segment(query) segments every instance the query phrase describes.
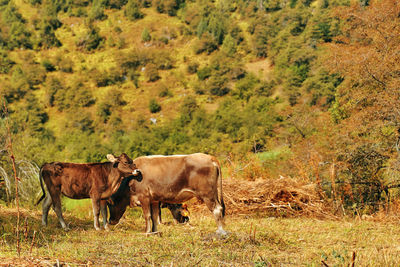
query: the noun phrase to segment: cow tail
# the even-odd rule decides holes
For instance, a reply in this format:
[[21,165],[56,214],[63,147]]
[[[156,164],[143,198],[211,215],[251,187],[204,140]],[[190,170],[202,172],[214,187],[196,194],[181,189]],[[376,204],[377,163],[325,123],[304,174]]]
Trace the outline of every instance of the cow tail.
[[43,166],[42,166],[39,172],[39,176],[40,184],[43,194],[39,200],[37,201],[35,205],[37,205],[45,198],[46,194],[43,184],[43,176],[42,174],[43,170]]
[[222,207],[222,217],[225,217],[225,206],[223,198],[222,183],[222,176],[220,164],[217,161],[216,165],[217,169],[218,180],[218,184],[220,191],[220,203]]

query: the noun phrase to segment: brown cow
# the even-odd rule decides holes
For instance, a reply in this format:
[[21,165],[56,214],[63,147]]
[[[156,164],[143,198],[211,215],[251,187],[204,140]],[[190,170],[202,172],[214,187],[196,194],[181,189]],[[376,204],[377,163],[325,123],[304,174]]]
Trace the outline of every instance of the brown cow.
[[43,180],[49,193],[43,203],[42,210],[42,224],[46,227],[48,213],[52,203],[60,223],[63,229],[68,230],[67,226],[62,215],[60,193],[72,199],[78,199],[91,198],[92,202],[94,217],[94,226],[96,230],[100,230],[98,218],[100,213],[100,207],[103,217],[104,228],[107,228],[107,210],[104,204],[100,205],[101,199],[107,199],[118,190],[123,179],[134,179],[140,182],[142,178],[140,171],[132,160],[124,153],[118,157],[108,154],[107,159],[111,162],[82,164],[57,162],[49,163],[45,163],[40,170],[40,181],[43,194],[37,204],[46,196],[46,192],[43,186]]
[[[159,212],[159,202],[168,203],[182,203],[189,200],[194,197],[203,200],[209,209],[214,215],[218,228],[217,233],[225,236],[226,233],[223,228],[223,219],[225,212],[225,207],[222,194],[222,185],[220,165],[215,157],[200,153],[188,155],[162,156],[155,156],[139,157],[133,161],[141,170],[143,174],[143,182],[139,183],[132,181],[129,184],[131,192],[141,204],[146,222],[146,232],[156,232],[157,228]],[[114,205],[109,205],[110,215],[109,223],[112,225],[117,223],[120,217],[122,216],[120,208],[116,202]],[[220,195],[217,193],[220,188]]]

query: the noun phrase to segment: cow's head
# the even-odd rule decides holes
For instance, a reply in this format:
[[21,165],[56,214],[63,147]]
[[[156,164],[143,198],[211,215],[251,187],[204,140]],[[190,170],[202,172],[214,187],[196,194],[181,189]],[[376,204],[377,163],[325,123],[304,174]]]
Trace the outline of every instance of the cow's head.
[[[109,209],[109,217],[108,222],[110,225],[114,225],[118,224],[122,216],[126,210],[126,209],[129,204],[129,198],[123,198],[120,202],[113,202],[107,201],[107,205]],[[127,199],[128,199],[128,202],[124,201]]]
[[170,210],[173,217],[178,223],[184,223],[189,222],[189,212],[186,204],[172,204],[164,203],[163,202],[162,207],[166,207]]
[[132,159],[128,157],[124,152],[120,156],[116,157],[114,155],[110,154],[107,155],[107,159],[111,162],[113,163],[113,168],[117,168],[120,173],[121,173],[123,177],[133,176],[135,180],[139,181],[139,183],[142,179],[141,171],[138,169]]

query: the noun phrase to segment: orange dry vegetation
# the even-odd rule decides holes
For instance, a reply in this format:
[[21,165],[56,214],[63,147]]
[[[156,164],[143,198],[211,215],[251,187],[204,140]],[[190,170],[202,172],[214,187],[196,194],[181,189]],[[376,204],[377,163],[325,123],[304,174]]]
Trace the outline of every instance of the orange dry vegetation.
[[[304,216],[318,218],[328,218],[335,219],[337,218],[324,200],[323,196],[318,189],[317,185],[298,181],[291,178],[281,177],[278,179],[259,179],[254,181],[250,181],[235,179],[223,179],[223,194],[226,207],[226,213],[235,215],[246,214],[264,213],[272,216],[277,215],[287,217],[293,217]],[[190,205],[192,210],[198,211],[206,209],[205,205],[199,205],[197,201],[194,205]]]

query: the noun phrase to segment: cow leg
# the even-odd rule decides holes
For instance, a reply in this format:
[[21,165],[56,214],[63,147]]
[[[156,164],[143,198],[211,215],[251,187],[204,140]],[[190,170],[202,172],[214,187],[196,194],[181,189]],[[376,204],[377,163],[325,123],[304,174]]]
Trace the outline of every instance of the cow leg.
[[158,205],[159,210],[158,214],[158,218],[157,222],[158,224],[162,224],[161,213],[161,202],[159,202]]
[[161,209],[160,208],[160,202],[156,202],[151,204],[151,212],[152,228],[152,232],[157,232],[157,228],[159,220],[160,217],[159,217]]
[[223,220],[222,207],[219,202],[218,202],[214,199],[204,198],[204,201],[205,203],[209,209],[213,214],[218,228],[216,232],[217,234],[222,235],[227,235],[227,233],[223,228]]
[[100,208],[100,199],[95,197],[92,197],[92,204],[94,219],[94,228],[97,230],[101,230],[99,226],[99,222]]
[[144,219],[145,217],[146,228],[145,232],[148,233],[150,233],[152,228],[151,225],[151,206],[149,201],[147,200],[140,200],[142,207],[143,213]]
[[48,186],[50,195],[51,195],[51,198],[53,205],[54,210],[63,229],[67,231],[68,230],[69,230],[68,226],[66,224],[62,214],[61,201],[60,194],[60,190],[57,190],[57,188],[51,187]]
[[42,204],[42,224],[43,226],[47,226],[47,220],[49,211],[51,207],[52,201],[50,194],[47,194],[46,198],[45,199]]
[[103,223],[104,229],[108,230],[107,215],[108,215],[107,213],[107,209],[106,202],[105,200],[101,200],[100,203],[100,208],[103,220]]

